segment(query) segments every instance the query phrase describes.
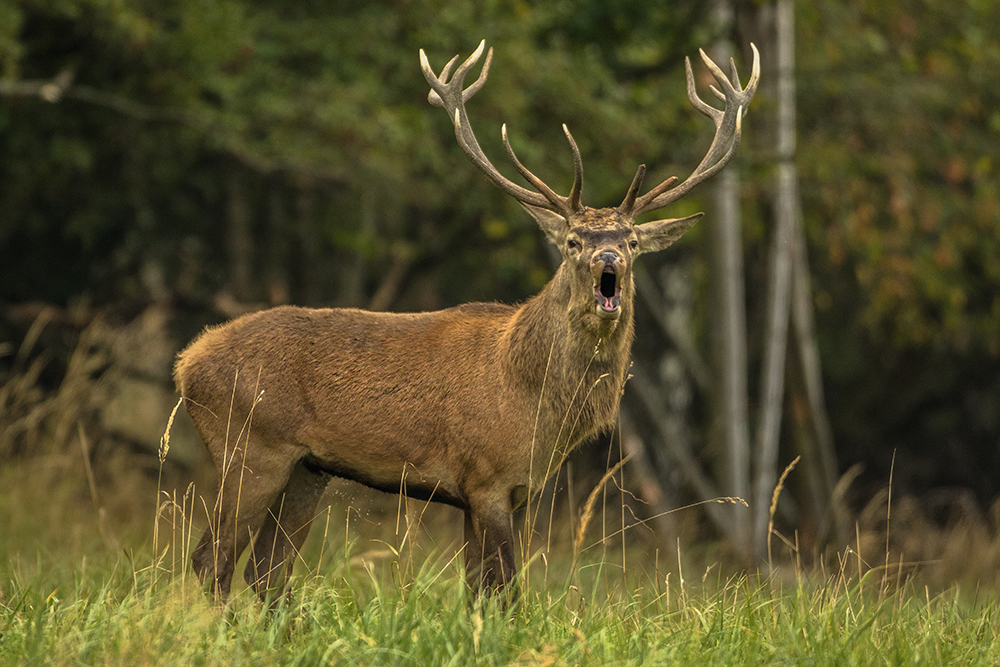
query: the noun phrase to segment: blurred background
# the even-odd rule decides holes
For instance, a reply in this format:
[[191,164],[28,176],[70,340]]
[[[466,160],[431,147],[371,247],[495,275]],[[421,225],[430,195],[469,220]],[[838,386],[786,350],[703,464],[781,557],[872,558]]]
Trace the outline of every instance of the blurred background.
[[[437,72],[457,52],[464,58],[484,39],[496,49],[488,83],[467,106],[484,151],[512,178],[499,137],[503,122],[522,161],[558,191],[569,191],[573,163],[559,124],[568,124],[584,156],[586,205],[618,205],[639,163],[649,166],[648,184],[690,173],[707,150],[714,128],[685,97],[684,57],[690,56],[702,99],[716,103],[699,47],[723,64],[732,56],[745,83],[754,42],[762,53],[762,84],[747,116],[739,155],[726,171],[659,216],[708,215],[674,248],[639,260],[637,340],[618,429],[577,453],[549,490],[572,516],[611,463],[632,456],[610,492],[622,496],[621,523],[645,521],[644,540],[701,542],[731,561],[751,564],[765,557],[769,518],[799,558],[814,562],[851,544],[924,562],[979,547],[985,573],[996,566],[1000,459],[1000,4],[989,0],[762,0],[672,1],[401,0],[372,2],[235,0],[0,0],[0,468],[9,484],[25,469],[52,468],[51,484],[78,484],[83,501],[111,498],[165,474],[180,484],[197,477],[208,490],[215,473],[183,414],[178,416],[164,463],[159,460],[161,437],[177,397],[170,377],[174,357],[203,327],[249,311],[283,303],[405,311],[438,309],[470,301],[521,302],[548,282],[558,259],[532,220],[479,173],[457,146],[448,117],[428,103],[417,51],[423,47]],[[724,495],[744,498],[749,506],[709,503],[678,514],[664,511]],[[798,456],[775,506],[771,498],[780,473]]]

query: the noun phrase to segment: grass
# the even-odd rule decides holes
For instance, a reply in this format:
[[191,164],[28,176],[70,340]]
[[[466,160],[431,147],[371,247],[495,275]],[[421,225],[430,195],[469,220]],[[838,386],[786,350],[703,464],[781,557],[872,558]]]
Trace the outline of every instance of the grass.
[[[679,552],[668,565],[663,557],[629,552],[629,567],[623,571],[620,551],[585,550],[575,566],[569,544],[530,565],[535,571],[514,612],[504,611],[497,600],[473,600],[465,588],[454,545],[432,544],[415,528],[400,538],[397,532],[428,518],[421,503],[402,509],[410,521],[385,516],[382,540],[371,540],[373,526],[337,528],[322,516],[298,567],[290,601],[272,611],[260,606],[248,589],[237,590],[229,606],[218,607],[206,598],[180,554],[193,538],[181,518],[193,505],[178,492],[161,512],[157,554],[152,549],[153,502],[137,504],[105,493],[101,502],[84,474],[67,477],[67,461],[34,461],[6,467],[0,474],[0,531],[0,664],[238,665],[243,664],[471,665],[808,664],[827,665],[1000,664],[1000,610],[991,593],[951,586],[935,594],[895,568],[868,568],[856,553],[843,554],[835,571],[828,573],[778,568],[770,579],[757,574],[721,575],[715,565],[692,577],[693,564]],[[128,492],[141,494],[155,487],[149,479]]]
[[[206,508],[196,487],[163,467],[170,440],[162,441],[159,474],[153,478],[125,454],[108,453],[87,442],[83,397],[102,397],[89,389],[89,365],[79,363],[79,382],[64,382],[53,400],[33,391],[29,366],[25,382],[0,384],[0,492],[0,665],[659,665],[1000,665],[1000,608],[994,598],[1000,550],[1000,508],[984,519],[967,510],[947,532],[932,525],[912,498],[878,497],[860,513],[854,544],[811,569],[801,565],[793,540],[776,540],[766,574],[728,570],[711,555],[692,553],[693,537],[668,558],[637,530],[623,535],[624,513],[606,494],[616,468],[595,485],[578,516],[553,521],[554,509],[534,508],[531,521],[546,513],[559,530],[532,545],[518,603],[509,611],[496,599],[474,599],[464,586],[460,559],[455,557],[462,522],[455,509],[388,497],[336,485],[297,563],[289,601],[270,610],[239,581],[227,606],[211,603],[190,571],[190,550],[205,523]],[[775,490],[774,506],[789,465]]]
[[997,635],[997,608],[992,600],[966,601],[954,593],[927,599],[906,587],[888,598],[867,593],[864,580],[851,585],[783,586],[737,578],[721,583],[684,589],[634,585],[627,595],[585,600],[571,590],[528,592],[514,615],[500,610],[495,601],[472,602],[451,576],[441,578],[429,567],[421,571],[409,591],[341,574],[306,580],[297,585],[292,602],[270,612],[243,595],[224,610],[211,605],[196,587],[175,582],[152,589],[147,582],[135,582],[127,562],[118,562],[107,570],[92,569],[89,575],[60,572],[64,585],[54,585],[49,575],[7,583],[0,619],[0,658],[6,664],[283,664],[431,665],[786,664],[894,664],[996,664],[1000,657]]

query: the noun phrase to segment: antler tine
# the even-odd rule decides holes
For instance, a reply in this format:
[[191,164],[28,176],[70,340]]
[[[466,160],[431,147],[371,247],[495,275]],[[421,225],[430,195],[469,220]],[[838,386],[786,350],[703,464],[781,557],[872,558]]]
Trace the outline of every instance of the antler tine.
[[624,215],[630,215],[632,214],[638,192],[644,178],[646,170],[645,164],[640,164],[623,201],[618,207],[618,211]]
[[[440,81],[445,81],[448,77],[451,69],[459,57],[458,55],[454,56],[443,68],[440,77],[435,77],[423,49],[420,49],[420,55],[421,67],[424,74],[428,81],[432,79]],[[435,89],[428,91],[428,102],[434,106],[444,107],[444,101]]]
[[744,94],[752,98],[753,95],[757,89],[760,77],[760,62],[758,50],[752,41],[750,45],[753,53],[753,61],[751,75],[746,88],[744,90]]
[[[519,186],[502,175],[492,164],[482,151],[472,130],[465,109],[465,102],[481,89],[487,78],[493,51],[491,47],[488,51],[486,60],[477,80],[463,91],[465,77],[481,56],[485,48],[484,39],[475,52],[466,59],[449,80],[448,74],[459,56],[454,57],[443,69],[440,76],[435,75],[423,50],[419,50],[421,69],[431,89],[427,99],[433,105],[443,107],[452,120],[459,145],[476,166],[496,185],[522,203],[550,210],[565,215],[567,211],[566,201],[548,189],[539,188],[541,194]],[[528,180],[537,187],[536,182]]]
[[751,42],[753,57],[752,73],[746,87],[741,87],[735,65],[731,59],[731,79],[700,49],[702,59],[718,83],[720,90],[710,85],[710,90],[726,103],[725,109],[717,109],[704,102],[698,96],[689,59],[685,59],[688,97],[694,107],[701,113],[711,118],[716,128],[715,136],[705,156],[689,177],[679,185],[669,189],[676,179],[668,179],[637,200],[635,204],[635,215],[660,208],[684,196],[697,185],[720,171],[735,155],[741,140],[742,120],[756,90],[760,73],[759,52]]
[[570,144],[574,159],[574,180],[569,197],[563,197],[557,194],[539,178],[524,166],[517,157],[510,145],[505,123],[502,127],[502,138],[508,157],[520,174],[538,190],[566,217],[572,212],[578,212],[582,210],[581,198],[582,194],[583,174],[582,158],[577,145],[566,125],[562,126],[565,134]]
[[571,147],[574,161],[574,180],[568,200],[570,209],[579,212],[582,208],[583,169],[582,158],[578,147],[567,126],[563,123],[562,128]]
[[540,192],[544,195],[549,202],[554,206],[557,211],[565,215],[569,212],[565,199],[556,194],[551,188],[524,166],[516,156],[509,142],[505,123],[501,127],[502,140],[508,157],[519,173]]
[[[463,91],[462,96],[462,101],[465,102],[483,87],[487,79],[492,59],[493,51],[492,46],[487,53],[487,57],[479,76],[473,84]],[[482,40],[479,47],[463,64],[456,73],[456,77],[464,78],[468,71],[478,60],[481,55],[485,45],[485,40]]]
[[686,88],[689,101],[701,113],[714,119],[717,114],[722,113],[713,107],[702,101],[698,95],[692,68],[689,57],[685,57]]
[[[703,62],[710,71],[725,92],[721,92],[712,85],[708,87],[720,100],[725,102],[728,96],[736,93],[736,88],[734,85],[713,60],[707,55],[703,49],[699,49],[699,54]],[[736,86],[739,86],[738,78],[736,84]]]

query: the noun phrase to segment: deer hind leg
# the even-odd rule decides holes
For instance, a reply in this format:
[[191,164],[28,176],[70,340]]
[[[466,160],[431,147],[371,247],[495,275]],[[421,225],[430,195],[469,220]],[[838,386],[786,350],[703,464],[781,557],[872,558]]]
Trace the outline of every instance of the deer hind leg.
[[211,589],[216,598],[224,600],[228,597],[236,562],[265,518],[268,507],[272,505],[288,481],[292,466],[297,458],[288,448],[267,446],[252,437],[249,443],[241,445],[223,461],[215,460],[220,476],[218,495],[213,516],[192,556],[192,565],[201,582],[211,578]]
[[307,536],[319,502],[330,478],[326,473],[310,471],[300,460],[293,468],[284,488],[267,512],[251,551],[244,573],[244,578],[264,602],[270,595],[275,601],[279,598],[291,575],[295,559]]
[[507,587],[513,579],[516,572],[514,553],[512,518],[508,503],[470,503],[470,509],[466,511],[465,526],[466,554],[465,558],[468,584],[476,593],[501,591]]

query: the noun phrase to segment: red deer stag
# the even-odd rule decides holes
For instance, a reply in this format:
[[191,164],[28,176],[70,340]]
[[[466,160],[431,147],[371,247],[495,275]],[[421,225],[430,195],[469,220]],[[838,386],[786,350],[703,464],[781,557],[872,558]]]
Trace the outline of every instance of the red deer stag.
[[575,178],[569,196],[559,196],[519,162],[502,131],[508,159],[537,192],[526,189],[503,177],[481,150],[466,115],[465,102],[485,84],[492,55],[491,48],[477,81],[463,91],[465,77],[484,52],[484,43],[448,79],[457,55],[435,76],[422,50],[419,61],[430,86],[429,102],[446,110],[461,148],[489,179],[523,205],[563,256],[552,281],[522,305],[469,304],[434,312],[403,314],[346,309],[279,307],[251,314],[207,330],[179,355],[175,376],[186,407],[218,470],[219,482],[214,514],[191,559],[201,580],[211,577],[215,596],[227,597],[237,559],[257,534],[244,576],[262,598],[283,590],[330,476],[349,478],[381,490],[449,504],[465,511],[465,560],[475,590],[503,588],[515,573],[512,512],[525,505],[577,445],[614,425],[634,335],[633,263],[640,254],[670,247],[701,215],[636,224],[635,217],[674,202],[727,165],[740,144],[741,122],[759,79],[759,58],[755,47],[751,79],[743,89],[734,65],[729,78],[702,52],[701,57],[720,85],[711,91],[726,104],[720,111],[697,97],[690,62],[686,61],[688,95],[695,108],[712,119],[717,131],[704,160],[682,184],[671,177],[640,197],[645,167],[640,166],[620,206],[595,210],[580,203],[583,179],[580,151],[564,125],[575,163]]

